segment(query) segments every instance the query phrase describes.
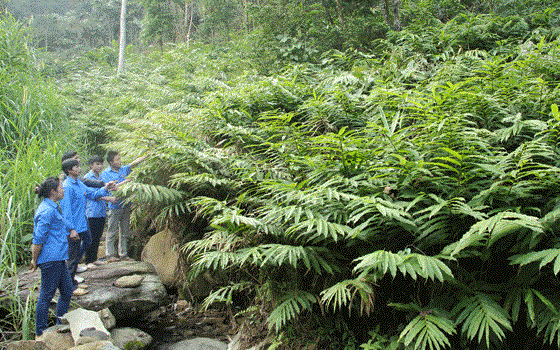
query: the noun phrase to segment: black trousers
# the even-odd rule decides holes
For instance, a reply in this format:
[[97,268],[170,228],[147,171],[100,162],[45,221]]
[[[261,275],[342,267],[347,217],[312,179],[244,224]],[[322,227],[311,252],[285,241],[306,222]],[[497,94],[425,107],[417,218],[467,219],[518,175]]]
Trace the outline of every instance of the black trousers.
[[87,219],[90,233],[92,238],[91,243],[85,254],[85,260],[86,264],[92,263],[97,260],[100,241],[104,228],[106,220],[106,217],[94,217]]
[[68,252],[69,258],[66,262],[72,280],[75,285],[77,284],[76,280],[74,279],[78,265],[85,252],[91,245],[91,236],[89,231],[86,231],[78,233],[80,240],[68,240]]

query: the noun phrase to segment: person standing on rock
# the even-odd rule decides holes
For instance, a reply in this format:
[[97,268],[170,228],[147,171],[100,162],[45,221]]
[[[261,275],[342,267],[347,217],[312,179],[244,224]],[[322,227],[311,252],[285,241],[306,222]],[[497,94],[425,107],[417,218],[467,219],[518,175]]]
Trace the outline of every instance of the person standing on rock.
[[40,336],[47,327],[48,315],[50,303],[57,289],[61,292],[58,300],[56,310],[57,322],[68,310],[74,287],[66,263],[68,256],[69,241],[79,241],[79,234],[64,217],[58,203],[64,196],[65,191],[59,178],[55,177],[49,177],[40,185],[36,187],[35,191],[42,200],[35,213],[32,246],[31,271],[35,271],[39,267],[41,271],[41,284],[39,297],[36,306],[36,335]]
[[[128,255],[128,242],[130,231],[130,206],[119,202],[108,204],[108,224],[106,236],[106,255],[108,258],[108,262],[131,259]],[[117,151],[109,150],[106,157],[109,167],[104,170],[101,176],[105,182],[116,181],[118,187],[127,181],[127,177],[130,173],[132,169],[145,160],[145,156],[139,157],[129,164],[124,166],[122,164],[121,157]]]
[[62,211],[65,218],[78,233],[81,241],[71,241],[69,245],[69,251],[68,268],[73,282],[76,287],[78,283],[75,279],[76,270],[79,262],[91,244],[91,236],[88,227],[85,209],[86,209],[86,199],[90,199],[94,200],[99,199],[111,202],[116,201],[116,197],[110,197],[108,192],[115,184],[115,182],[107,182],[104,187],[96,189],[85,186],[83,182],[78,179],[81,173],[81,169],[79,161],[75,159],[68,159],[62,162],[62,169],[67,177],[63,182],[63,186],[65,190],[64,196],[61,202]]

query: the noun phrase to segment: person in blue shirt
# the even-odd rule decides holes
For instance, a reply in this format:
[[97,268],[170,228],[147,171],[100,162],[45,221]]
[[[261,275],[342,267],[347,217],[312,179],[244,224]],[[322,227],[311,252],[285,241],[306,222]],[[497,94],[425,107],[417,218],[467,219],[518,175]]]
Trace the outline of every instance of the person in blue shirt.
[[[128,242],[130,231],[130,206],[117,202],[108,204],[109,211],[108,216],[108,224],[106,236],[106,255],[109,261],[116,261],[120,259],[129,260],[128,251]],[[120,155],[117,151],[109,150],[106,157],[109,167],[104,170],[102,174],[102,179],[106,182],[116,181],[118,187],[128,181],[127,177],[130,173],[132,169],[145,160],[145,156],[136,159],[128,165],[123,166]]]
[[[106,202],[99,199],[97,200],[93,200],[87,199],[86,204],[86,214],[88,225],[91,235],[92,241],[90,246],[85,255],[85,263],[88,264],[88,268],[94,267],[90,264],[94,264],[97,260],[99,245],[106,221],[107,211],[107,206]],[[103,169],[103,163],[104,161],[102,157],[98,155],[93,155],[88,162],[91,170],[83,177],[86,179],[101,181],[101,173]]]
[[[85,176],[79,178],[86,186],[96,188],[100,188],[105,186],[105,184],[102,180],[98,179],[92,179],[86,178]],[[77,162],[80,162],[80,158],[77,152],[73,150],[72,151],[68,151],[63,154],[61,158],[61,162],[63,162],[68,159],[75,159],[79,161]],[[63,182],[66,178],[66,176],[63,172],[60,177]]]
[[94,200],[99,199],[109,201],[117,200],[113,197],[110,197],[107,189],[113,188],[115,182],[106,183],[104,187],[98,189],[88,187],[77,178],[81,173],[81,169],[79,161],[75,159],[66,159],[62,164],[62,169],[67,177],[64,181],[63,185],[65,192],[64,196],[60,203],[62,208],[62,212],[65,218],[78,233],[81,241],[73,241],[69,242],[69,256],[67,264],[74,285],[78,284],[74,277],[75,277],[77,267],[84,253],[89,247],[91,243],[91,236],[88,229],[87,220],[85,211],[86,205],[86,198]]
[[60,323],[58,318],[63,316],[68,310],[73,290],[73,284],[65,262],[68,258],[68,241],[79,241],[79,236],[67,220],[65,220],[58,203],[64,196],[65,191],[59,178],[49,177],[40,185],[36,187],[35,191],[42,200],[35,213],[33,236],[31,248],[32,253],[31,264],[31,270],[34,271],[39,267],[41,271],[41,284],[39,297],[36,306],[36,335],[40,336],[47,327],[49,306],[57,289],[61,292],[58,300],[56,309],[57,323]]

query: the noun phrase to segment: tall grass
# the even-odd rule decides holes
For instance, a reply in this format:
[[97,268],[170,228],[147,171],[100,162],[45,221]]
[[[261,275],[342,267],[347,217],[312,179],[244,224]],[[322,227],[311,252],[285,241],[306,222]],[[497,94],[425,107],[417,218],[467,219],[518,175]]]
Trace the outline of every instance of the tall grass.
[[35,297],[32,292],[27,300],[21,300],[18,296],[17,278],[18,266],[26,265],[30,256],[30,246],[33,230],[33,214],[39,202],[33,188],[48,176],[57,176],[60,172],[60,155],[68,140],[64,133],[64,118],[65,112],[62,106],[62,100],[49,82],[40,75],[33,53],[27,45],[27,32],[24,26],[9,16],[0,18],[0,290],[7,292],[0,303],[0,335],[15,336],[27,339],[32,335],[34,320],[34,303]]
[[13,151],[18,142],[45,132],[54,132],[57,128],[57,123],[63,111],[61,98],[54,91],[48,81],[42,78],[37,67],[33,52],[27,45],[28,40],[27,29],[10,16],[0,17],[0,147],[6,150]]
[[26,265],[30,256],[29,251],[33,230],[33,216],[39,200],[33,190],[45,177],[58,175],[60,171],[59,161],[63,143],[51,136],[45,137],[36,135],[23,142],[16,143],[14,157],[6,157],[6,151],[0,155],[0,279],[0,288],[9,291],[9,295],[0,301],[3,309],[8,313],[7,317],[0,320],[0,328],[4,332],[16,332],[26,339],[30,336],[29,330],[33,330],[34,319],[33,310],[33,296],[25,302],[17,298],[17,283],[6,283],[11,278],[17,276],[18,266]]

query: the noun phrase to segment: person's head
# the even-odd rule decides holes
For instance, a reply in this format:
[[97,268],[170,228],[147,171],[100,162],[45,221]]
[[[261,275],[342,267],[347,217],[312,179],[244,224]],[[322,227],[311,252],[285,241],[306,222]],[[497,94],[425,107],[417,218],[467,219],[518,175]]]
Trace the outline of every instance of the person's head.
[[88,161],[90,168],[94,173],[98,174],[102,171],[103,165],[103,159],[102,157],[98,155],[95,155],[91,157],[90,158]]
[[61,161],[63,162],[68,159],[74,159],[78,160],[79,163],[80,159],[80,158],[77,152],[75,151],[66,151],[62,156]]
[[107,161],[109,164],[111,168],[118,169],[122,166],[121,158],[118,152],[113,150],[111,150],[107,152]]
[[54,201],[61,200],[64,196],[64,188],[62,187],[62,183],[59,178],[55,177],[49,177],[43,181],[40,185],[36,186],[35,193],[41,198],[48,198]]
[[76,159],[71,158],[66,160],[62,162],[62,169],[64,173],[68,176],[75,178],[80,174],[81,170],[80,164],[78,160]]

